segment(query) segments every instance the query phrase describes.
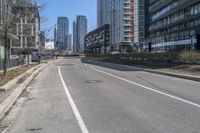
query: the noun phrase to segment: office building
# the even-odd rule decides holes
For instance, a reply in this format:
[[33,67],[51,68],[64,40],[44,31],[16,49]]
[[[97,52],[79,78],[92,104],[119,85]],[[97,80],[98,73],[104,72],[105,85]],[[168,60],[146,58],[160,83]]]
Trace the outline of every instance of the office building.
[[58,17],[57,24],[57,32],[56,36],[57,34],[57,39],[56,44],[57,42],[57,48],[62,51],[62,50],[65,51],[67,50],[67,43],[69,32],[69,21],[67,17]]
[[88,33],[85,38],[85,53],[96,54],[104,54],[110,52],[108,51],[109,41],[109,25],[107,24],[105,25],[104,25]]
[[169,51],[174,50],[191,50],[195,49],[199,50],[200,48],[200,0],[150,0],[149,7],[149,12],[151,17],[150,20],[150,24],[149,31],[150,35],[146,41],[144,48],[146,51],[161,52]]
[[109,24],[110,26],[110,49],[114,51],[116,50],[121,52],[125,52],[132,51],[132,48],[135,48],[140,49],[143,43],[144,39],[144,34],[145,30],[144,26],[144,0],[97,0],[97,23],[98,27],[99,27],[105,24]]
[[80,15],[76,17],[76,21],[74,21],[73,26],[73,38],[74,52],[78,52],[83,53],[85,48],[84,42],[86,34],[87,34],[87,20],[86,16],[80,16]]

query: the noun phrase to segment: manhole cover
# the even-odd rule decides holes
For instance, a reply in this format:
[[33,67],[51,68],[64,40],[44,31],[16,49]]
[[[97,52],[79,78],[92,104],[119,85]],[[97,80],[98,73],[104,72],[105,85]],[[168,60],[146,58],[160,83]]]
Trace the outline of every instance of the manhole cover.
[[102,81],[100,80],[86,80],[85,83],[92,83],[93,84],[98,83],[102,83]]

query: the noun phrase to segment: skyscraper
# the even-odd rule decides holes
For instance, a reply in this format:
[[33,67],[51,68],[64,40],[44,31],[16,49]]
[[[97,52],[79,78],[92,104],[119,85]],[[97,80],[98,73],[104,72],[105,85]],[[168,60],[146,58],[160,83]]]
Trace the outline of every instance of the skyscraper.
[[77,34],[76,21],[74,21],[73,24],[73,52],[76,52],[74,53],[78,52],[77,45]]
[[126,52],[131,49],[132,46],[136,46],[141,47],[139,46],[143,44],[144,34],[144,0],[97,0],[97,14],[98,12],[97,19],[97,23],[98,27],[99,27],[105,24],[109,24],[110,26],[110,41],[111,47],[110,45],[111,50],[119,50],[122,52]]
[[73,38],[74,52],[84,52],[84,45],[85,37],[87,33],[87,20],[86,16],[82,16],[78,15],[76,18],[76,21],[74,21],[73,26]]
[[57,27],[55,27],[54,30],[54,43],[58,42],[57,41]]
[[58,49],[63,50],[67,50],[67,41],[69,33],[69,21],[67,17],[58,17],[57,24],[57,41],[56,41]]
[[67,44],[68,44],[67,50],[70,51],[72,50],[72,35],[70,33],[68,36],[68,40]]

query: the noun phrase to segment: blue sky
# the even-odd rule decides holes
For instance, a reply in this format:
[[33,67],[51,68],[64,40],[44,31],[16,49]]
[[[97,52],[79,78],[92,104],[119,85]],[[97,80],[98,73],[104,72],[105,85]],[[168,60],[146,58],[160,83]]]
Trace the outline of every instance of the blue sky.
[[[60,16],[65,16],[69,18],[70,26],[69,24],[70,32],[71,34],[72,32],[72,23],[77,15],[86,15],[88,20],[88,31],[90,31],[96,28],[96,0],[42,0],[42,6],[44,2],[45,4],[44,10],[43,8],[42,10],[41,17],[43,18],[47,18],[47,21],[44,23],[42,23],[42,29],[47,29],[49,28],[57,22],[57,17]],[[48,37],[52,37],[52,35],[53,29],[48,35]]]

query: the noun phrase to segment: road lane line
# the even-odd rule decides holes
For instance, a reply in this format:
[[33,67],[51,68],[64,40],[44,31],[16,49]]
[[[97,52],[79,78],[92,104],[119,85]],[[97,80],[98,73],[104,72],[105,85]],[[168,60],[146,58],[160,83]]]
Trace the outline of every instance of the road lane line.
[[74,114],[78,122],[80,128],[82,132],[83,133],[89,133],[89,132],[80,114],[77,108],[77,106],[76,106],[74,101],[72,97],[66,84],[61,73],[60,67],[59,65],[58,72],[59,70],[59,75],[61,80],[66,93],[70,104],[72,108]]
[[200,104],[195,103],[191,101],[178,97],[168,94],[158,90],[154,89],[148,87],[132,81],[128,80],[124,78],[122,78],[113,74],[100,70],[94,67],[89,67],[89,68],[101,73],[105,74],[112,77],[116,78],[129,83],[143,88],[147,90],[149,90],[153,92],[155,92],[162,95],[172,98],[176,100],[183,101],[181,102],[187,103],[189,104],[197,107],[200,108]]

